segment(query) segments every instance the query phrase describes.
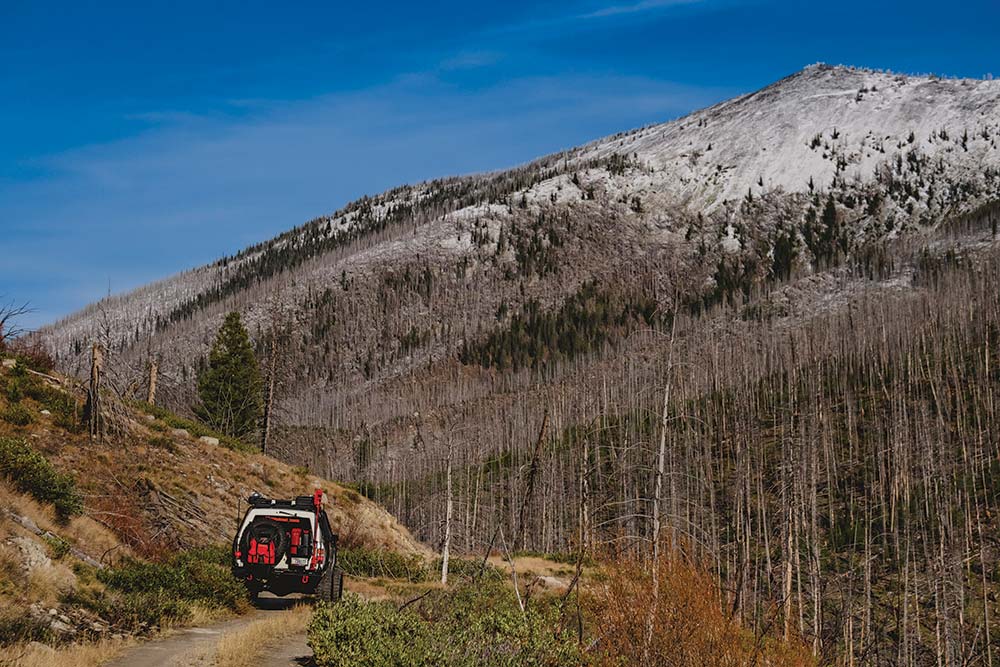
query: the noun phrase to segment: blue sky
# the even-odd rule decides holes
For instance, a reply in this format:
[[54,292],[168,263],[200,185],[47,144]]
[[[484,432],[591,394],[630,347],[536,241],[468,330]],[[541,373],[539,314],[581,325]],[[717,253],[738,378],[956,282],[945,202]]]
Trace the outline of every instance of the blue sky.
[[977,77],[1000,72],[1000,4],[993,0],[960,2],[716,0],[615,0],[471,2],[125,2],[0,0],[0,296],[30,302],[37,311],[24,323],[39,326],[99,298],[215,259],[343,205],[358,196],[426,178],[504,167],[628,128],[669,119],[734,95],[756,89],[811,63],[822,61],[912,72]]

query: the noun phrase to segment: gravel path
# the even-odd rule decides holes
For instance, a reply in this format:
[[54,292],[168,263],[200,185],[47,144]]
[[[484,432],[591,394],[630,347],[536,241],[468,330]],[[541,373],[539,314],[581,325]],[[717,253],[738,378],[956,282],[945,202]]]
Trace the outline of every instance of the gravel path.
[[[170,635],[141,644],[129,650],[119,658],[107,664],[106,667],[210,667],[214,647],[223,636],[241,629],[272,614],[282,613],[298,601],[294,598],[276,598],[260,597],[256,611],[245,616],[209,626],[184,629]],[[296,635],[270,651],[254,663],[260,667],[295,667],[310,664],[311,655],[303,635]],[[295,662],[299,658],[303,658],[303,662]]]

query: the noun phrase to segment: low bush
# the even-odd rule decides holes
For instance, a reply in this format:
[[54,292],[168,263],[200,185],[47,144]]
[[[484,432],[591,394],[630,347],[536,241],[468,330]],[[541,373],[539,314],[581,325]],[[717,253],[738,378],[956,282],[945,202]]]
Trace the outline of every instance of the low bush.
[[17,378],[9,377],[4,386],[4,395],[7,399],[9,403],[14,404],[18,403],[23,397],[23,391],[21,383]]
[[425,581],[429,575],[429,571],[425,562],[417,556],[405,556],[394,552],[372,549],[364,547],[350,547],[338,549],[338,566],[350,575],[361,577],[380,577],[405,580],[415,583]]
[[72,432],[80,432],[82,425],[78,416],[79,406],[75,397],[71,394],[58,388],[49,385],[41,381],[36,380],[27,384],[25,391],[25,395],[35,400],[44,408],[50,411],[53,415],[54,424]]
[[[507,578],[508,574],[490,563],[483,567],[482,558],[462,558],[450,557],[449,562],[449,582],[461,578],[469,580],[483,580],[502,581]],[[437,580],[441,571],[442,559],[436,558],[429,569],[430,576]]]
[[185,622],[191,617],[191,601],[180,599],[163,590],[123,593],[113,590],[88,589],[74,592],[67,601],[86,608],[99,616],[119,632],[130,634],[143,634],[167,626]]
[[398,665],[409,667],[425,666],[470,667],[486,664],[499,667],[577,665],[583,662],[575,635],[563,627],[557,598],[535,599],[527,612],[522,612],[511,589],[501,582],[489,582],[433,592],[414,605],[401,609],[389,602],[368,602],[349,597],[337,605],[319,607],[309,627],[309,641],[320,667],[343,667],[361,663],[375,667]]
[[60,537],[52,534],[48,534],[42,537],[48,545],[53,558],[57,560],[60,560],[70,553],[71,545],[67,541]]
[[53,504],[60,521],[82,513],[83,507],[83,500],[76,487],[74,479],[69,475],[58,472],[43,455],[22,440],[11,438],[0,438],[0,474],[9,480],[19,491],[29,494],[39,501]]
[[163,563],[156,563],[133,560],[127,560],[117,567],[100,571],[97,578],[111,589],[124,593],[144,593],[163,592],[176,599],[239,611],[245,610],[249,603],[244,586],[232,577],[228,569],[228,549],[225,560],[221,560],[218,549],[194,549],[175,556]]
[[371,667],[414,667],[437,664],[430,660],[431,646],[429,629],[415,612],[408,610],[398,611],[392,603],[363,601],[351,595],[334,605],[321,605],[314,614],[308,628],[309,646],[313,649],[315,663],[320,667],[351,667],[362,664]]
[[13,425],[23,427],[31,424],[34,420],[32,413],[27,407],[19,403],[15,403],[4,409],[0,414],[0,418]]
[[228,569],[228,547],[213,548],[194,550],[177,555],[162,563],[157,563],[128,559],[117,566],[96,572],[96,579],[105,585],[104,589],[84,589],[75,594],[73,602],[80,604],[101,616],[122,632],[141,633],[160,627],[183,622],[190,617],[193,603],[204,607],[241,612],[249,610],[249,602],[244,586],[232,577]]
[[55,361],[47,349],[40,343],[36,341],[30,343],[20,339],[15,339],[8,347],[7,354],[13,353],[19,365],[23,365],[32,370],[43,373],[49,373],[55,368]]
[[25,386],[31,381],[25,369],[21,364],[13,368],[3,379],[3,385],[4,395],[10,404],[19,403],[24,396],[25,390]]

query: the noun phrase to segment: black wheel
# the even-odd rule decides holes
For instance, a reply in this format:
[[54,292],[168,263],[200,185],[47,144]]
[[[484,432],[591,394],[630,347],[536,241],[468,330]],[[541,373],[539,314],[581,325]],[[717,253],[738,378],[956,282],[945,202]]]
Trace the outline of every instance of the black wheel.
[[331,601],[333,580],[332,575],[332,569],[324,573],[315,591],[316,600],[326,602]]
[[343,592],[343,581],[344,575],[343,571],[338,568],[330,567],[323,576],[316,590],[316,598],[325,602],[336,602],[341,599]]
[[333,574],[332,578],[331,597],[331,602],[337,602],[343,597],[344,574],[343,570],[336,568],[331,568]]

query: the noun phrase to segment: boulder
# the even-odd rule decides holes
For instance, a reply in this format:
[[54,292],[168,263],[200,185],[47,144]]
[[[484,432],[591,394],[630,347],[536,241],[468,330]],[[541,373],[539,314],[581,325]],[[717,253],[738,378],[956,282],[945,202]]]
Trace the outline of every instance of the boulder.
[[221,443],[218,438],[207,436],[202,436],[198,439],[202,442],[213,446],[217,446]]
[[174,437],[183,438],[190,438],[190,433],[185,429],[174,429],[170,432]]
[[28,572],[40,567],[46,567],[51,566],[52,562],[48,556],[45,547],[37,541],[30,538],[21,536],[9,539],[9,543],[15,546],[20,553],[22,569]]
[[17,363],[16,359],[12,358],[6,358],[2,360],[2,367],[10,369],[17,367]]
[[71,625],[59,619],[55,619],[50,622],[49,626],[51,630],[59,634],[67,635],[75,633],[75,628]]

